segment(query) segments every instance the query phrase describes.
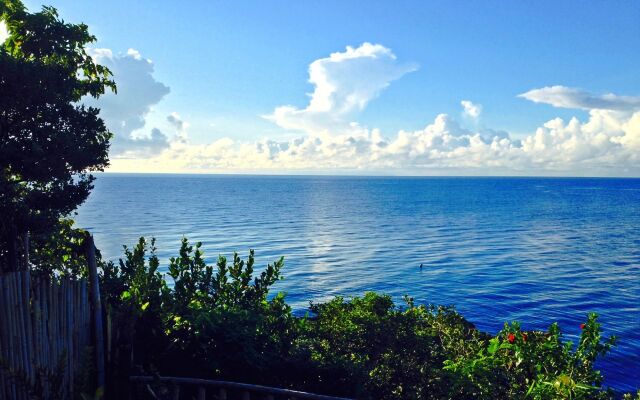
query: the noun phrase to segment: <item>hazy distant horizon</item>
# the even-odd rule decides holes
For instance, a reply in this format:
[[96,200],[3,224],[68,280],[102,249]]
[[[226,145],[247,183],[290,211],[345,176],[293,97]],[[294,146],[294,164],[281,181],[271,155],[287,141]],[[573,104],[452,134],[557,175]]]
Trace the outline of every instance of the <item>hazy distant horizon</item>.
[[402,178],[546,178],[591,179],[640,179],[640,176],[625,176],[621,175],[617,176],[599,175],[537,175],[470,175],[421,175],[381,173],[379,174],[372,174],[365,172],[359,174],[355,173],[336,173],[336,171],[329,171],[325,173],[318,171],[297,172],[295,171],[282,171],[281,173],[270,171],[266,173],[262,173],[258,171],[248,172],[199,172],[195,171],[185,172],[140,172],[132,171],[126,172],[105,171],[101,172],[91,172],[94,176],[105,175],[113,175],[168,176],[230,176],[228,177],[237,176],[292,177],[312,177],[316,176],[323,177],[350,177],[391,178],[395,177]]

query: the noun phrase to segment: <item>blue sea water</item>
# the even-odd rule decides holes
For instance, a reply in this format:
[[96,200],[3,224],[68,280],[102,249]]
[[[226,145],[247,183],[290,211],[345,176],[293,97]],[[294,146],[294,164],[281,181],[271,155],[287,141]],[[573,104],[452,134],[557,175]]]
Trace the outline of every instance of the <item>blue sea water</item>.
[[231,255],[234,250],[245,256],[250,248],[255,249],[257,265],[264,265],[285,256],[284,278],[275,289],[287,292],[288,301],[298,310],[304,310],[309,301],[322,301],[337,295],[359,295],[368,290],[389,293],[399,299],[407,293],[419,303],[452,304],[481,330],[497,333],[505,321],[520,320],[524,329],[544,329],[557,320],[568,338],[575,341],[587,312],[598,312],[606,336],[617,335],[620,344],[600,365],[608,385],[625,391],[640,387],[640,179],[542,178],[434,178],[292,176],[134,175],[101,174],[88,201],[79,209],[78,225],[92,231],[104,257],[115,260],[122,255],[122,244],[133,245],[139,236],[155,237],[162,261],[176,254],[182,236],[202,242],[207,260],[213,263],[219,254]]

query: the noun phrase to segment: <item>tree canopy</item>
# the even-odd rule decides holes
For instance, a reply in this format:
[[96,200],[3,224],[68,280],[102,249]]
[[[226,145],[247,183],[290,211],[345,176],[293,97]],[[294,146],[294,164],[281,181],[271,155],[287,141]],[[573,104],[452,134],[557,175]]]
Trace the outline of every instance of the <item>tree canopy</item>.
[[0,216],[0,270],[17,268],[19,263],[18,251],[28,232],[34,235],[50,232],[57,227],[59,219],[73,212],[87,197],[90,192],[94,178],[91,172],[103,170],[108,164],[109,142],[112,136],[99,116],[99,109],[85,106],[80,101],[85,96],[98,97],[106,91],[116,89],[110,70],[94,62],[85,47],[97,39],[88,32],[88,25],[65,23],[53,7],[43,7],[40,12],[30,13],[20,0],[0,0],[0,20],[6,24],[9,36],[0,46]]

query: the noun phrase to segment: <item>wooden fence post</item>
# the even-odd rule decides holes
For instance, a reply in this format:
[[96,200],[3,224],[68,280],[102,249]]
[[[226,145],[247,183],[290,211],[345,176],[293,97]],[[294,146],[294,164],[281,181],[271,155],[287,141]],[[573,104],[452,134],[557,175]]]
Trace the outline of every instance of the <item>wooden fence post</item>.
[[95,248],[93,237],[87,232],[85,243],[89,274],[92,312],[93,316],[95,354],[96,358],[97,378],[97,383],[99,388],[105,388],[105,367],[103,327],[102,314],[102,309],[100,295]]

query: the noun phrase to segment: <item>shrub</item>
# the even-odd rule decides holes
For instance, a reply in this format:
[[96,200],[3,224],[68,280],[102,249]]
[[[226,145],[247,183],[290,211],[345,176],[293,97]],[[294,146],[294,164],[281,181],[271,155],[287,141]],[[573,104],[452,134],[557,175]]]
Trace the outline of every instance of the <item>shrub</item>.
[[152,240],[150,248],[142,237],[133,250],[125,249],[125,259],[116,264],[105,265],[102,276],[105,302],[111,310],[119,337],[124,338],[123,348],[131,347],[134,363],[146,371],[205,377],[219,377],[257,382],[267,382],[266,372],[279,363],[293,341],[291,335],[298,331],[294,326],[297,322],[281,294],[267,300],[268,288],[279,279],[283,258],[268,266],[258,277],[253,276],[254,255],[252,250],[246,263],[236,253],[230,265],[225,257],[219,257],[215,270],[204,262],[199,243],[192,247],[185,238],[182,242],[179,256],[170,260],[167,277],[172,279],[172,288],[158,271],[159,263]]
[[207,265],[199,243],[192,245],[184,238],[178,256],[170,259],[167,276],[160,273],[154,244],[141,239],[131,251],[125,247],[125,258],[118,263],[104,265],[102,274],[104,301],[109,307],[121,351],[114,363],[118,370],[127,370],[119,360],[132,359],[144,372],[228,380],[285,387],[321,393],[368,399],[441,399],[464,398],[493,399],[531,398],[536,399],[612,399],[615,394],[601,389],[602,377],[594,366],[595,360],[606,354],[614,343],[614,338],[604,340],[595,314],[589,314],[576,349],[564,340],[556,323],[546,331],[523,331],[518,323],[505,324],[504,329],[494,336],[479,331],[452,307],[417,305],[407,296],[403,306],[397,307],[390,296],[371,293],[349,299],[337,297],[325,303],[311,305],[307,316],[295,317],[286,302],[284,293],[269,296],[269,289],[281,278],[282,258],[256,274],[254,252],[250,251],[246,261],[234,254],[232,261],[220,256],[215,265]]
[[563,342],[561,333],[557,324],[553,324],[547,332],[532,331],[528,332],[522,331],[518,323],[506,324],[503,330],[490,340],[472,357],[458,357],[447,360],[444,369],[454,373],[454,391],[461,393],[473,393],[475,398],[509,398],[560,399],[564,398],[579,399],[590,399],[609,398],[612,394],[601,390],[602,376],[594,368],[594,363],[597,357],[605,355],[614,343],[614,337],[602,342],[600,325],[595,314],[590,314],[586,323],[582,325],[583,329],[578,347],[572,352],[572,342]]

